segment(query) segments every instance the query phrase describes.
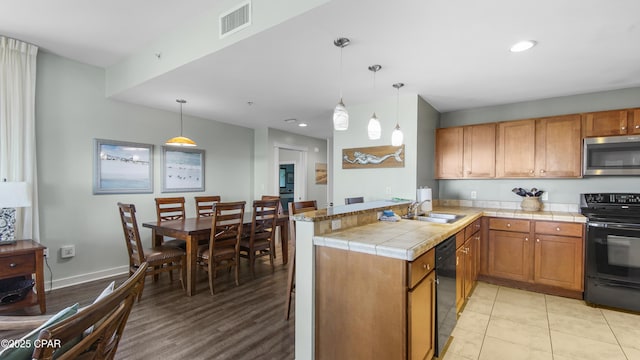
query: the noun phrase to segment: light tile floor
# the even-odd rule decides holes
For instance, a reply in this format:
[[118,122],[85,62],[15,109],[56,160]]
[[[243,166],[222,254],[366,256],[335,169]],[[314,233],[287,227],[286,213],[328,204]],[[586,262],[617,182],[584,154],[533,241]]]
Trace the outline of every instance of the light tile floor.
[[640,360],[640,315],[586,306],[584,301],[536,293],[479,282],[462,313],[452,334],[453,339],[443,359],[448,360],[539,360]]

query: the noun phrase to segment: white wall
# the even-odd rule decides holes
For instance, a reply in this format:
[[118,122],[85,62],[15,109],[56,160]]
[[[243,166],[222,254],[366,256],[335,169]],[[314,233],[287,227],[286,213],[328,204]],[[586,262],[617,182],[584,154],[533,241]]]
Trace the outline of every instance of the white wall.
[[[343,205],[346,197],[364,196],[365,201],[370,201],[398,197],[414,199],[417,181],[418,103],[419,97],[415,94],[400,95],[399,118],[399,125],[404,134],[405,152],[405,168],[359,169],[342,169],[342,149],[347,148],[353,148],[391,145],[391,135],[396,123],[396,96],[390,97],[385,101],[367,104],[347,106],[350,118],[348,131],[333,131],[333,197],[334,205]],[[369,120],[374,110],[381,123],[382,127],[382,135],[380,140],[369,140],[367,134],[367,126]]]
[[[579,204],[579,194],[591,192],[640,192],[639,176],[605,176],[601,177],[587,177],[580,179],[532,179],[514,180],[510,179],[464,180],[439,180],[440,199],[470,199],[470,191],[477,191],[477,200],[485,200],[520,201],[519,197],[511,192],[512,187],[520,187],[527,188],[536,187],[548,192],[548,202]],[[440,119],[441,127],[447,127],[536,117],[636,107],[640,106],[640,87],[620,90],[563,97],[459,111],[442,114]]]
[[[205,150],[206,192],[161,194],[161,145],[179,132],[179,108],[176,103],[176,112],[167,112],[111,100],[105,98],[105,75],[103,69],[83,64],[41,51],[38,56],[36,100],[36,132],[38,165],[41,242],[49,248],[50,255],[48,261],[53,273],[54,287],[126,271],[128,260],[116,202],[132,202],[137,206],[139,222],[155,220],[154,196],[185,196],[187,200],[187,214],[196,214],[192,196],[207,194],[220,194],[224,200],[244,200],[248,202],[253,199],[253,170],[254,130],[184,115],[184,134],[198,143],[198,148]],[[92,195],[93,141],[97,138],[154,144],[154,194]],[[69,259],[60,259],[58,255],[60,246],[69,244],[76,245],[76,257]],[[141,235],[146,244],[150,245],[150,230],[141,227]]]

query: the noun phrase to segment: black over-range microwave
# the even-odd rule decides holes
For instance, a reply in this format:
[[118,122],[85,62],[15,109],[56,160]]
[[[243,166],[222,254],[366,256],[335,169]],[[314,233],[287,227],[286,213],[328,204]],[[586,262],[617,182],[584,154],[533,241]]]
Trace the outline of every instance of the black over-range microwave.
[[589,138],[584,138],[583,165],[583,175],[640,175],[640,135],[634,136],[616,136]]

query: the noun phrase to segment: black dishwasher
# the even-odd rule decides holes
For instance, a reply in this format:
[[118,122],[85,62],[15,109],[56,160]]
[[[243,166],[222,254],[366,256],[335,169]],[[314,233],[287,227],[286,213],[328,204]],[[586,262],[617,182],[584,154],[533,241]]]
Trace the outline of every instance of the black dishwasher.
[[435,355],[439,357],[444,349],[456,323],[457,316],[456,311],[456,246],[455,235],[437,245],[435,249],[436,292],[436,326],[435,335],[437,340],[436,342]]

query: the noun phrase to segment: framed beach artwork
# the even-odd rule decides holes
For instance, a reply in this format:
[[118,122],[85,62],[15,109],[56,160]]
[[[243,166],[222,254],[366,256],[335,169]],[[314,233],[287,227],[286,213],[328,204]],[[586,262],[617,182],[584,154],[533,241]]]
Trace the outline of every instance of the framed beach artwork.
[[168,146],[162,146],[162,192],[194,192],[205,191],[205,182],[204,176],[205,172],[204,150],[198,149],[177,148]]
[[153,193],[153,145],[102,139],[94,139],[94,159],[93,194]]

